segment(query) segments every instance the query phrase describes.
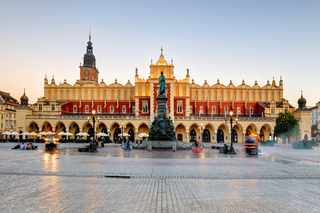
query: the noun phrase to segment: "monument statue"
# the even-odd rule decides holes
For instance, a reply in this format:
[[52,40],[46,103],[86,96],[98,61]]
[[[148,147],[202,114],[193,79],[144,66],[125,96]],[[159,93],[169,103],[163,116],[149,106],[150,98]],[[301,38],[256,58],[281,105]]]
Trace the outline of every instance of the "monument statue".
[[161,74],[158,79],[159,85],[160,83],[159,88],[159,95],[161,95],[165,93],[166,87],[165,80],[165,76],[163,76],[163,72],[161,72]]
[[167,99],[168,99],[165,94],[166,88],[165,79],[165,75],[164,77],[163,72],[162,71],[159,77],[158,81],[160,85],[159,88],[159,94],[157,98],[156,97],[157,103],[157,109],[158,115],[154,119],[154,120],[150,126],[149,135],[149,140],[152,141],[176,141],[175,134],[174,130],[175,130],[174,126],[170,117],[168,119],[167,114]]

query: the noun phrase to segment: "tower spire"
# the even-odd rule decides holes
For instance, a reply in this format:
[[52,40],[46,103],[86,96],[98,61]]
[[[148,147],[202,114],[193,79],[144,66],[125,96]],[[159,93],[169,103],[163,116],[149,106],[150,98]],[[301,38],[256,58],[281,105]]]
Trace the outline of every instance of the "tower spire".
[[86,67],[96,67],[96,62],[95,64],[96,60],[95,57],[93,53],[93,48],[92,44],[93,44],[91,41],[91,28],[90,26],[89,35],[89,41],[87,43],[87,48],[86,48],[87,50],[84,56],[83,61],[83,66]]

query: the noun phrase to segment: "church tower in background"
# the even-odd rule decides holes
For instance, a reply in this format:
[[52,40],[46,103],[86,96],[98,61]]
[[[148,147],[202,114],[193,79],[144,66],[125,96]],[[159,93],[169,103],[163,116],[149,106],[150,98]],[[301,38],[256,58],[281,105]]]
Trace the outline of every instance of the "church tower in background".
[[89,31],[89,40],[87,43],[87,50],[83,58],[83,65],[80,64],[80,80],[77,82],[80,84],[94,83],[98,83],[98,76],[99,72],[97,68],[96,67],[96,61],[95,57],[93,53],[93,49],[91,39],[91,31]]

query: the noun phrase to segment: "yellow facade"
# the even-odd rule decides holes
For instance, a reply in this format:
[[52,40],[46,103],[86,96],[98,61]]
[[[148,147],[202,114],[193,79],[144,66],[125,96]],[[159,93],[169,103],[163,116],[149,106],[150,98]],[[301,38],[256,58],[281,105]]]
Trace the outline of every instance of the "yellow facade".
[[[246,85],[244,79],[241,85],[236,86],[231,82],[227,85],[220,84],[219,78],[215,84],[209,85],[206,79],[203,85],[196,84],[192,78],[190,83],[189,69],[187,69],[185,78],[179,81],[175,78],[173,62],[169,63],[165,60],[162,47],[159,60],[149,66],[150,72],[148,78],[139,77],[138,69],[135,70],[135,81],[133,85],[129,80],[126,84],[118,83],[116,78],[114,83],[108,85],[102,80],[98,82],[99,71],[95,66],[95,58],[92,51],[91,37],[89,37],[87,52],[84,57],[84,65],[80,67],[80,78],[73,85],[65,81],[57,85],[53,76],[50,82],[46,76],[44,80],[44,97],[40,98],[32,107],[32,110],[20,110],[19,116],[18,131],[69,131],[74,135],[70,138],[76,138],[75,133],[80,132],[90,132],[94,128],[96,132],[104,131],[110,133],[112,140],[117,138],[123,127],[124,132],[131,134],[136,139],[137,135],[143,132],[148,133],[150,124],[157,115],[157,105],[156,98],[158,94],[158,79],[162,72],[166,79],[167,115],[173,120],[177,139],[184,142],[188,141],[225,142],[230,142],[231,131],[234,131],[234,141],[240,143],[244,142],[246,135],[254,133],[260,135],[260,139],[265,140],[272,139],[275,123],[275,116],[279,113],[287,110],[294,111],[293,107],[283,98],[283,81],[281,77],[278,86],[273,78],[273,82],[260,87],[257,82],[252,86]],[[231,129],[228,114],[232,110],[240,118]],[[97,112],[98,122],[92,128],[92,119],[88,120],[93,110]]]

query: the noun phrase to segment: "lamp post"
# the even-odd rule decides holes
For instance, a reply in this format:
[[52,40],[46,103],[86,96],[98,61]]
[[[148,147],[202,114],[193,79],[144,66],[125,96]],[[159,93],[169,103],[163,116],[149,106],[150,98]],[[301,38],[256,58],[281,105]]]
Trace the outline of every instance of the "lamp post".
[[124,134],[124,129],[123,120],[122,123],[122,140],[124,143],[123,132]]
[[203,123],[201,123],[200,132],[201,136],[201,140],[200,143],[204,142],[203,141]]
[[[95,116],[96,112],[93,108],[92,113],[93,127],[93,149],[97,148],[96,147],[95,140],[95,127],[96,117]],[[90,118],[88,115],[87,120],[88,118],[88,122],[90,122]],[[100,119],[98,116],[98,121],[99,123],[99,119]]]
[[[233,138],[234,140],[233,133],[233,125],[232,125],[234,118],[232,117],[233,115],[233,111],[230,111],[229,113],[230,119],[229,119],[231,127],[231,144],[230,149],[228,153],[229,154],[236,154],[235,150],[234,152],[233,143]],[[235,118],[236,123],[238,120],[238,118]]]

